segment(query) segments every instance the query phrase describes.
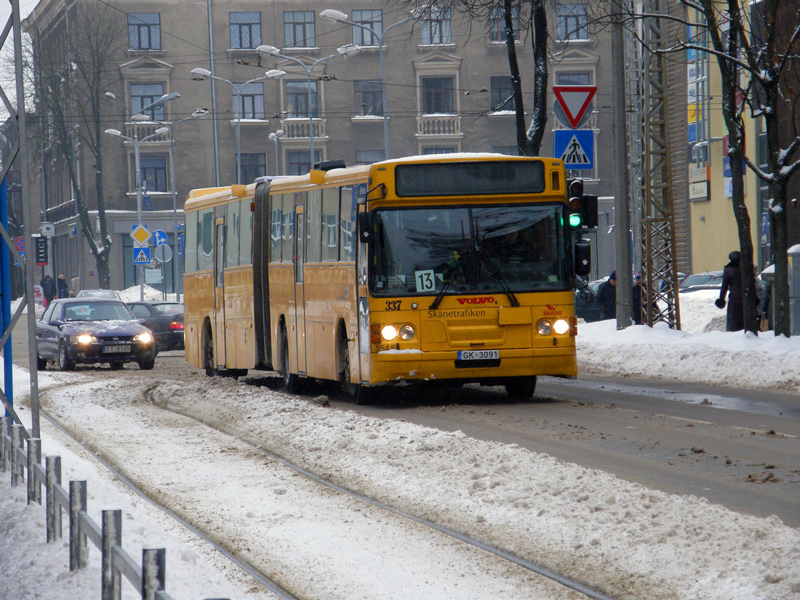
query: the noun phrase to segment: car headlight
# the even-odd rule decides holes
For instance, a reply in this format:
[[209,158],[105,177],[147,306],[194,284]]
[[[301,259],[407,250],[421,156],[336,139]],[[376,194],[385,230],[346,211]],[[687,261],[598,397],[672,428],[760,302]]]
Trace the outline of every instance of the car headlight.
[[406,341],[411,340],[415,334],[415,330],[413,326],[408,324],[401,326],[399,333],[401,339]]
[[70,337],[70,343],[89,344],[95,342],[96,338],[94,336],[87,334],[78,334],[80,335]]
[[385,341],[389,341],[393,340],[397,335],[397,329],[392,325],[386,325],[381,329],[381,334]]
[[546,320],[542,320],[537,323],[537,330],[538,334],[543,336],[551,334],[552,328],[551,323]]
[[559,319],[554,323],[553,328],[556,334],[562,335],[568,332],[570,327],[568,321],[563,319]]
[[140,343],[147,344],[152,343],[154,337],[149,333],[142,333],[134,336],[133,340]]

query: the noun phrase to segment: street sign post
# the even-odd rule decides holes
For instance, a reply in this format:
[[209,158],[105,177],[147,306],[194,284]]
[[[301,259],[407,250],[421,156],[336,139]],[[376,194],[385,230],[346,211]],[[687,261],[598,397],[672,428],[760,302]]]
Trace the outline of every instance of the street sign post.
[[151,237],[151,234],[145,225],[139,224],[134,226],[130,235],[134,242],[137,247],[145,247],[148,243]]
[[165,231],[159,229],[154,231],[152,235],[153,235],[153,241],[155,246],[159,246],[164,245],[168,243],[168,237]]
[[154,254],[155,259],[161,263],[165,263],[170,261],[173,256],[173,252],[172,247],[166,244],[162,244],[155,247]]
[[136,265],[150,265],[150,248],[146,247],[136,248],[136,247],[132,249],[133,253],[133,263]]

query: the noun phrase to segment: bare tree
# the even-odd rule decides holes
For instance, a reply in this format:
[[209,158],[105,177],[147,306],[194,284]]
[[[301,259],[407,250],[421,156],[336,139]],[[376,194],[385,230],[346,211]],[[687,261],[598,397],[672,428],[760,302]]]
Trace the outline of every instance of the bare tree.
[[[424,16],[424,10],[433,7],[440,9],[447,8],[464,14],[478,22],[486,22],[496,17],[502,17],[513,94],[500,102],[493,110],[500,110],[513,100],[515,111],[515,128],[518,147],[521,155],[536,156],[540,154],[547,118],[548,60],[548,32],[546,0],[437,0],[433,2],[414,0]],[[518,62],[516,42],[525,32],[530,32],[531,49],[534,61],[533,86],[533,106],[530,125],[526,124],[523,94],[523,79]]]
[[[715,56],[721,74],[723,115],[729,135],[728,153],[731,158],[732,202],[740,242],[745,331],[757,332],[754,251],[751,235],[751,221],[744,199],[744,163],[761,179],[769,184],[772,194],[770,216],[772,224],[775,267],[775,283],[773,289],[774,323],[775,335],[791,336],[788,278],[788,226],[786,212],[789,180],[800,167],[800,115],[797,92],[800,28],[798,0],[762,0],[755,2],[704,0],[679,0],[686,9],[696,11],[704,17],[698,22],[665,14],[629,13],[625,17],[628,22],[658,18],[672,19],[706,32],[711,42],[709,47],[695,39],[679,39],[663,52],[695,51]],[[768,169],[761,169],[752,157],[745,154],[743,112],[749,108],[752,118],[764,118],[768,150]]]
[[[119,73],[115,59],[121,55],[126,38],[121,12],[106,3],[93,0],[79,0],[70,8],[68,29],[63,20],[49,26],[47,30],[29,29],[33,54],[29,75],[34,87],[38,113],[42,124],[41,131],[63,161],[71,184],[82,233],[96,262],[100,287],[110,287],[109,257],[112,241],[107,227],[103,175],[102,135],[103,131],[102,106],[105,92],[119,83]],[[77,154],[85,148],[93,161],[93,188],[83,181]],[[98,215],[100,237],[96,239],[89,213],[96,208]]]

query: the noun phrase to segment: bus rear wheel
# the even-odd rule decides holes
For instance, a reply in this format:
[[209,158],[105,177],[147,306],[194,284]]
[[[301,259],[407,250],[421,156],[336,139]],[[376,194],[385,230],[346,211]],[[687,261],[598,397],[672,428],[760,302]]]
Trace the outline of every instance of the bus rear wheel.
[[202,355],[205,374],[210,377],[216,375],[216,370],[214,366],[214,359],[213,336],[209,326],[207,324],[205,330],[203,337]]
[[519,378],[506,382],[504,387],[505,387],[507,395],[511,398],[520,399],[529,399],[533,397],[536,388],[537,378],[533,377]]
[[281,335],[281,374],[286,391],[291,394],[295,394],[299,392],[300,388],[300,381],[299,376],[290,372],[289,367],[289,354],[288,339],[284,330]]

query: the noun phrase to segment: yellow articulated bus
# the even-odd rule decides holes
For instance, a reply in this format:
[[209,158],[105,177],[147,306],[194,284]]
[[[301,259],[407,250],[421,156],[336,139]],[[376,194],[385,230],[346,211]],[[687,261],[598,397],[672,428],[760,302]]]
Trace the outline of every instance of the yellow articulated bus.
[[570,197],[563,163],[557,159],[480,154],[455,154],[399,159],[349,168],[332,161],[305,175],[261,180],[251,185],[194,190],[186,201],[185,298],[186,360],[209,373],[241,374],[250,369],[279,370],[289,391],[295,391],[308,379],[339,381],[361,402],[375,388],[394,385],[477,382],[484,385],[503,385],[512,397],[531,397],[539,375],[576,377],[574,294],[575,275],[589,273],[589,245],[580,239],[580,217],[597,208],[580,190]]

